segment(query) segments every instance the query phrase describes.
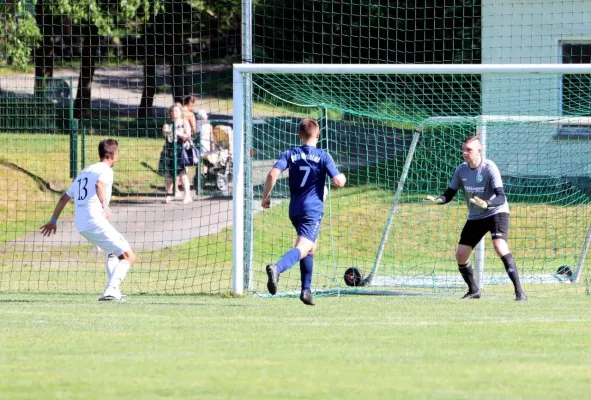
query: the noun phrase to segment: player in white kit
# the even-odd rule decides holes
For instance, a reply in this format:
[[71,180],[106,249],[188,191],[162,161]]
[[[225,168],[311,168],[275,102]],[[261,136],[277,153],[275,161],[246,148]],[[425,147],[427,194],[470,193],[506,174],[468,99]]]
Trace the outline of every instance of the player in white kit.
[[124,297],[120,291],[120,286],[130,267],[136,260],[136,256],[125,239],[108,221],[111,215],[109,204],[111,196],[114,176],[112,168],[118,159],[118,142],[113,139],[105,139],[99,143],[98,149],[100,161],[83,169],[78,175],[72,184],[59,200],[56,206],[50,221],[40,228],[44,236],[48,236],[56,232],[58,218],[70,199],[74,199],[75,209],[75,223],[80,234],[93,244],[107,253],[106,266],[108,281],[103,294],[98,301],[122,301]]

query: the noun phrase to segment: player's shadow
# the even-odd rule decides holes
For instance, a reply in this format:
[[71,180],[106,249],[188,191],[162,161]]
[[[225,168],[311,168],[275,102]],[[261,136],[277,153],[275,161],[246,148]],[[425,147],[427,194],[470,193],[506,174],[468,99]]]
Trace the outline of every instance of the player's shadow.
[[55,194],[60,194],[63,192],[55,190],[51,187],[50,183],[45,180],[37,175],[13,163],[0,159],[0,164],[17,171],[21,172],[25,174],[34,180],[38,187],[42,191],[47,191],[51,192]]
[[[63,192],[52,188],[50,183],[37,175],[33,173],[28,170],[8,161],[0,159],[0,164],[17,171],[25,174],[34,180],[38,187],[42,191],[48,191],[55,194],[61,195]],[[113,185],[112,192],[113,195],[123,197],[130,195],[128,192],[117,189],[116,185]],[[144,196],[152,196],[157,197],[157,194],[151,193],[138,193],[135,195]],[[164,191],[164,186],[158,186],[154,185],[154,189],[156,189],[160,191]],[[153,170],[150,166],[145,163],[141,163],[145,166]]]
[[144,161],[143,161],[139,164],[145,168],[152,172],[156,174],[159,174],[158,170],[153,168],[153,167]]

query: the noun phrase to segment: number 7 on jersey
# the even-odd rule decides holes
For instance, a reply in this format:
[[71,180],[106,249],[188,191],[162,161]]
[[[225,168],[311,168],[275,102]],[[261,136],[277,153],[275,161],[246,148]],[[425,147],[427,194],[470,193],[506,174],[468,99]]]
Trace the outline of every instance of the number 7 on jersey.
[[300,166],[299,169],[301,171],[305,171],[305,174],[302,180],[300,187],[304,187],[309,175],[311,168],[312,167],[306,166]]

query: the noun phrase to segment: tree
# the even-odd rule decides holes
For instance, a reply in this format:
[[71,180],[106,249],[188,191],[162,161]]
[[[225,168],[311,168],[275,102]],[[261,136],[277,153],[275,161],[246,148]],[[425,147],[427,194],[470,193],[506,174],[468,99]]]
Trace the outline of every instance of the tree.
[[[152,115],[152,108],[156,85],[156,66],[160,59],[165,59],[172,67],[172,81],[173,97],[175,102],[180,102],[185,94],[188,86],[185,81],[185,73],[184,69],[188,46],[185,39],[191,37],[195,33],[199,33],[198,43],[202,57],[200,61],[223,58],[228,54],[220,51],[221,47],[238,45],[227,39],[233,37],[239,37],[241,18],[241,3],[233,0],[210,0],[205,2],[168,0],[162,3],[161,12],[152,16],[145,24],[144,47],[144,76],[145,82],[139,112],[139,117],[148,117]],[[211,47],[215,47],[218,51],[214,51]],[[218,46],[211,46],[215,42]]]
[[481,0],[379,0],[368,2],[335,2],[331,1],[311,2],[304,0],[261,0],[254,11],[255,59],[260,62],[289,63],[480,63],[480,48]]
[[[22,66],[26,65],[30,52],[30,48],[34,47],[34,57],[37,93],[44,88],[46,78],[53,78],[56,41],[60,36],[69,35],[75,30],[80,41],[81,62],[78,89],[75,102],[75,116],[79,118],[90,113],[91,87],[99,52],[101,38],[124,31],[139,36],[134,54],[143,61],[145,76],[144,91],[140,107],[140,116],[150,116],[156,85],[156,64],[167,61],[173,68],[173,96],[175,101],[180,101],[187,87],[184,81],[184,69],[188,40],[198,31],[200,43],[222,42],[221,38],[233,32],[240,32],[241,3],[231,0],[76,0],[37,0],[30,9],[23,11],[22,23],[15,25],[13,15],[17,5],[6,6],[1,18],[11,23],[3,43],[13,63]],[[19,4],[29,0],[8,0]]]
[[25,3],[21,0],[10,0],[0,3],[0,27],[3,27],[3,31],[0,37],[0,59],[11,65],[22,68],[27,65],[30,57],[30,50],[41,38],[40,33],[36,26],[36,22],[30,11],[25,8]]

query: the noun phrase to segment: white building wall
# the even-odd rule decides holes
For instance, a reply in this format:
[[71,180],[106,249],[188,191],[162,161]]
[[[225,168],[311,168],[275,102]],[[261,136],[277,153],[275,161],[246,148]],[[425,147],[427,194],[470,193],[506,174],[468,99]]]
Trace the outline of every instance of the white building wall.
[[[586,41],[591,44],[591,0],[482,0],[482,62],[486,64],[495,63],[521,64],[530,63],[561,63],[561,42]],[[591,140],[554,140],[558,128],[551,125],[540,126],[536,124],[519,126],[511,125],[490,125],[487,129],[487,156],[497,163],[503,174],[578,176],[591,175]],[[483,76],[483,115],[516,115],[561,116],[561,76],[538,75],[534,76]]]

